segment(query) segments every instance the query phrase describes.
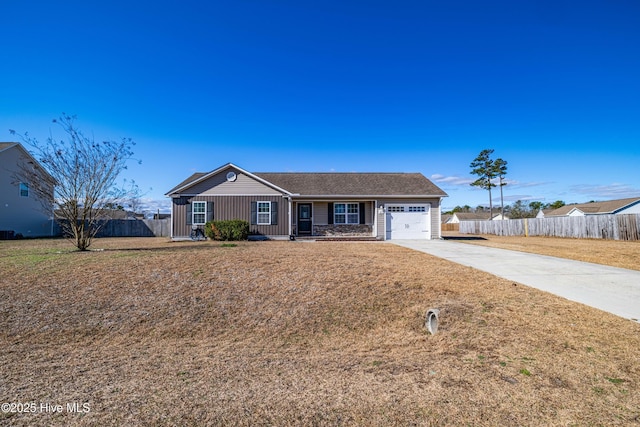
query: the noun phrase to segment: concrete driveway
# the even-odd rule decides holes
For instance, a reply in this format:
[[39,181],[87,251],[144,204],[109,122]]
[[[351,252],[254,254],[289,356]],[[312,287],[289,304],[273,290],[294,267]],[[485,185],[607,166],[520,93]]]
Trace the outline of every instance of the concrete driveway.
[[624,269],[546,256],[468,244],[445,240],[393,240],[394,244],[423,252],[483,271],[532,287],[638,322],[640,318],[640,271]]

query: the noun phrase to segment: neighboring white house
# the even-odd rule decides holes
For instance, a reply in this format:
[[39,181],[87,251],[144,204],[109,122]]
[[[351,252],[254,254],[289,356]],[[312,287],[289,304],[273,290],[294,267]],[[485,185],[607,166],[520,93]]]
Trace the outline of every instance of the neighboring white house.
[[[26,164],[32,166],[34,170],[33,180],[45,178],[50,182],[54,180],[25,149],[21,144],[14,142],[2,142],[0,146],[0,238],[8,238],[19,234],[25,237],[34,237],[49,236],[52,232],[51,209],[47,209],[35,195],[31,188],[30,182],[22,182],[18,180],[17,175],[20,170],[20,164]],[[51,190],[53,199],[53,186]]]
[[640,197],[630,198],[598,202],[585,203],[581,204],[566,205],[560,208],[544,214],[544,217],[571,216],[601,215],[612,214],[640,214]]
[[[462,221],[469,221],[488,220],[488,214],[486,213],[459,212],[455,212],[447,221],[446,223],[459,223]],[[502,214],[498,213],[499,214],[494,214],[491,218],[491,220],[495,220],[510,219],[506,215],[503,219]]]
[[505,220],[509,220],[510,218],[510,217],[506,215],[502,216],[504,215],[500,213],[495,215],[491,218],[492,221]]
[[554,209],[542,209],[540,210],[539,210],[536,216],[536,218],[543,218],[549,215]]

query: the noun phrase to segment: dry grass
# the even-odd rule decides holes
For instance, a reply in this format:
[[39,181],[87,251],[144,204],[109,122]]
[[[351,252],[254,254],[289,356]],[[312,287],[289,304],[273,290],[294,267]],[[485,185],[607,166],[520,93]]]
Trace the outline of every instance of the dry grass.
[[448,239],[452,239],[466,243],[546,255],[606,265],[629,269],[640,270],[640,241],[623,241],[596,239],[583,239],[540,237],[523,237],[484,235],[480,236],[459,234],[454,232],[446,232],[442,235]]
[[[432,256],[384,243],[341,243],[257,242],[222,248],[219,243],[168,243],[162,239],[108,239],[95,242],[104,252],[72,253],[63,241],[0,242],[0,402],[90,403],[90,412],[83,414],[66,413],[0,414],[1,425],[455,425],[640,425],[640,325],[632,322]],[[442,308],[439,334],[429,336],[422,323],[428,307]]]

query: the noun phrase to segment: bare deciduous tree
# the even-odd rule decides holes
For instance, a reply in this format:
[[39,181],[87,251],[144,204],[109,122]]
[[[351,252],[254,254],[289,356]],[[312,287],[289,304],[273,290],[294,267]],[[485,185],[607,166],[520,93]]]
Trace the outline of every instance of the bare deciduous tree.
[[[38,179],[33,164],[25,163],[19,167],[18,178],[24,182],[29,182],[30,188],[41,201],[50,207],[53,201],[56,209],[56,218],[60,224],[66,238],[71,239],[79,250],[87,250],[99,229],[108,207],[120,204],[128,198],[131,190],[118,187],[116,182],[120,173],[127,168],[127,162],[132,159],[134,142],[129,138],[123,138],[119,141],[107,141],[97,142],[92,138],[87,137],[73,125],[76,117],[63,113],[61,117],[52,121],[61,127],[66,134],[66,139],[55,140],[52,134],[44,144],[26,134],[17,134],[13,129],[9,132],[19,136],[31,150],[32,154],[42,165],[56,182]],[[54,200],[51,200],[51,185],[55,185]]]

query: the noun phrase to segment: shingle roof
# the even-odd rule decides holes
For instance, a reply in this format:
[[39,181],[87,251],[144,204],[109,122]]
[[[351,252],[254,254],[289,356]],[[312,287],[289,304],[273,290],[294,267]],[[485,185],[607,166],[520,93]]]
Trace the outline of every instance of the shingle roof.
[[620,199],[600,202],[595,202],[579,204],[566,205],[562,207],[545,214],[545,217],[554,216],[567,216],[574,208],[588,214],[609,214],[614,213],[630,205],[640,202],[640,197],[635,198]]
[[55,180],[40,163],[33,157],[31,153],[28,152],[22,144],[15,142],[0,142],[0,153],[10,148],[15,147],[21,151],[23,155],[27,157],[38,169],[40,172],[50,179],[50,181],[55,183]]
[[188,184],[195,181],[204,176],[208,174],[209,173],[198,172],[193,174],[189,177],[173,188],[167,193],[165,194],[170,194],[174,192],[180,188],[187,185]]
[[260,172],[255,175],[271,183],[292,193],[308,196],[352,195],[405,196],[436,196],[443,197],[448,195],[420,173],[264,173]]
[[2,151],[12,146],[17,145],[17,143],[13,142],[0,142],[0,151]]
[[459,221],[480,220],[485,220],[489,219],[489,215],[488,212],[486,213],[462,212],[457,212],[453,214],[458,218]]
[[[262,180],[290,193],[305,196],[423,196],[446,197],[447,194],[420,173],[275,173],[271,172],[251,173],[244,171],[248,174]],[[205,173],[199,172],[193,174],[165,194],[169,195],[189,187],[190,185],[230,166],[242,170],[242,169],[230,163],[211,172]]]

